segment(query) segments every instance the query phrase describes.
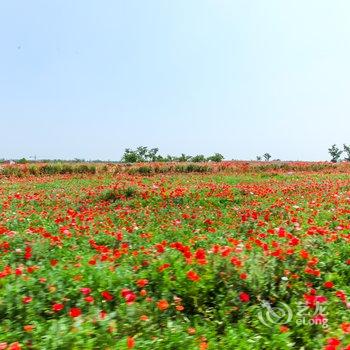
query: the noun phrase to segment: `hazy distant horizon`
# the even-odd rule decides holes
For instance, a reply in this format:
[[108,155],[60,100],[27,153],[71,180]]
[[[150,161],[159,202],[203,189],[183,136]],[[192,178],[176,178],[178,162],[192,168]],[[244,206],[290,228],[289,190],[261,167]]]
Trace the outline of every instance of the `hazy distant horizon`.
[[[14,161],[19,161],[25,159],[28,163],[35,162],[47,161],[56,162],[62,161],[73,162],[104,162],[119,163],[123,162],[120,157],[119,159],[108,159],[76,158],[78,157],[70,158],[37,158],[33,157],[28,157],[0,158],[1,161],[7,161],[5,162]],[[331,162],[330,159],[318,160],[308,161],[310,160],[285,160],[271,157],[268,161],[264,159],[262,155],[260,161],[255,158],[247,159],[230,159],[224,158],[221,162],[257,162],[261,163],[276,162],[288,163],[307,162],[313,163],[320,162]],[[208,157],[213,154],[203,155],[206,157]],[[161,162],[162,161],[157,161],[153,163]],[[179,155],[171,155],[174,156],[181,156]],[[194,154],[189,156],[195,156]],[[341,158],[339,161],[343,161]],[[192,162],[189,159],[188,162]]]
[[253,160],[266,152],[282,160],[319,161],[329,160],[328,149],[332,144],[350,144],[350,100],[348,96],[350,89],[350,1],[278,1],[180,0],[172,2],[160,0],[140,1],[103,0],[96,2],[77,1],[5,0],[0,3],[0,78],[0,158],[13,159],[34,157],[45,159],[83,159],[119,160],[125,148],[135,148],[140,145],[159,148],[162,155],[222,153],[226,159],[240,159]]

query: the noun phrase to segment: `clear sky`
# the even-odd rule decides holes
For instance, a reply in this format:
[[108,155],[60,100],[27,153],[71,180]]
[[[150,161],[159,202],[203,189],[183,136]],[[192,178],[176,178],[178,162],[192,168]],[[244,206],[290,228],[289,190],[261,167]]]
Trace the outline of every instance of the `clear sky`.
[[209,154],[220,151],[227,159],[255,159],[256,155],[270,152],[274,158],[286,160],[329,160],[327,149],[332,143],[350,143],[350,0],[330,0],[130,0],[0,0],[0,158],[38,157],[51,158],[119,159],[125,148],[143,145],[160,148],[161,154]]

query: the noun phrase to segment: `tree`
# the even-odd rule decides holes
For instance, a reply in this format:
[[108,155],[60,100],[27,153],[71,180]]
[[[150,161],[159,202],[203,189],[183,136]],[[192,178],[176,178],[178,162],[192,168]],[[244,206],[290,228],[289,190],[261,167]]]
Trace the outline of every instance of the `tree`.
[[158,155],[157,154],[159,150],[158,148],[153,148],[149,150],[148,150],[145,156],[146,160],[154,162],[156,161],[160,161],[162,157]]
[[26,164],[27,162],[26,158],[22,158],[18,160],[17,163],[20,164]]
[[138,146],[136,150],[136,154],[137,154],[139,158],[139,162],[143,162],[147,160],[146,159],[148,152],[149,152],[147,147],[145,146]]
[[193,162],[205,162],[205,160],[206,160],[204,155],[197,155],[191,158],[192,163]]
[[345,144],[343,144],[344,152],[345,154],[346,152],[346,155],[344,159],[345,161],[349,162],[350,160],[350,146],[349,146]]
[[257,161],[261,161],[262,159],[262,157],[261,156],[257,156],[256,159]]
[[187,155],[186,156],[183,152],[180,157],[177,158],[177,161],[180,162],[186,162],[190,160],[191,158],[191,156]]
[[197,155],[192,157],[183,153],[179,157],[173,156],[168,155],[165,157],[159,154],[158,155],[159,148],[152,148],[150,149],[146,146],[140,146],[133,150],[129,148],[126,148],[120,162],[129,163],[154,162],[170,162],[174,161],[181,162],[186,162],[190,161],[195,162],[203,162],[208,161],[219,162],[223,160],[224,158],[220,153],[216,153],[213,155],[207,158],[203,155]]
[[163,157],[157,154],[158,152],[158,148],[147,149],[149,148],[145,146],[138,146],[135,151],[128,148],[125,151],[121,160],[123,162],[129,163],[142,162],[149,162],[162,161]]
[[139,159],[137,152],[132,150],[128,148],[126,148],[124,153],[122,157],[121,161],[125,163],[135,163],[139,161],[138,159]]
[[219,153],[215,153],[214,155],[208,157],[207,159],[208,161],[217,162],[221,162],[224,158],[224,156]]
[[331,157],[331,162],[335,163],[338,162],[341,155],[343,151],[338,148],[334,143],[328,150],[329,153]]
[[271,157],[272,156],[268,153],[265,153],[263,156],[265,160],[265,161],[269,161]]
[[176,161],[176,158],[170,155],[168,155],[162,160],[166,162],[171,162]]

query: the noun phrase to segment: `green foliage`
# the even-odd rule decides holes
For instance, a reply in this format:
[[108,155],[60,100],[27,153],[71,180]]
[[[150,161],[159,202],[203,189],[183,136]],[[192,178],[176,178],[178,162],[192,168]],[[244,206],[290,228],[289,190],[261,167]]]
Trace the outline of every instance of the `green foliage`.
[[191,162],[196,162],[194,163],[201,162],[205,162],[206,160],[205,156],[203,155],[195,155],[197,156],[193,156],[191,159]]
[[100,201],[116,202],[117,200],[130,199],[134,197],[138,194],[138,190],[136,187],[132,186],[127,186],[129,187],[114,189],[116,188],[111,189],[107,189],[101,192],[101,194],[97,196],[97,200]]
[[175,159],[179,162],[187,162],[191,160],[191,156],[187,155],[186,156],[183,152],[180,157],[179,157]]
[[219,153],[215,153],[214,155],[208,157],[207,159],[208,161],[217,162],[221,162],[224,158],[224,156],[223,155]]
[[210,172],[211,170],[211,168],[205,165],[201,165],[195,164],[190,163],[190,164],[181,165],[177,165],[175,168],[175,171],[179,173],[193,173],[191,172],[197,173],[201,173]]
[[269,161],[271,157],[272,156],[268,153],[265,153],[263,156],[265,160],[265,161]]
[[18,160],[17,163],[20,164],[26,164],[27,162],[28,161],[24,158],[22,158]]
[[179,157],[168,155],[164,157],[158,154],[158,148],[149,149],[145,146],[140,146],[134,150],[127,148],[124,153],[120,162],[127,163],[155,162],[196,162],[194,163],[201,162],[209,161],[216,162],[220,162],[225,158],[220,153],[216,153],[213,155],[207,158],[203,155],[197,155],[192,157],[183,153]]
[[128,148],[126,148],[124,153],[122,157],[121,161],[127,163],[134,163],[142,161],[139,157],[136,151],[131,150]]
[[343,144],[343,151],[346,155],[344,159],[345,161],[350,162],[350,146],[349,146],[345,144]]
[[146,162],[150,162],[161,161],[162,157],[158,155],[157,156],[158,150],[158,148],[147,149],[149,148],[145,146],[138,146],[136,150],[132,150],[128,148],[125,151],[122,157],[122,162],[129,163]]
[[343,151],[338,148],[334,143],[328,150],[329,153],[331,157],[331,162],[336,163],[339,161],[340,157],[343,152]]
[[[66,164],[57,163],[53,163],[51,164],[47,164],[40,166],[38,166],[37,170],[38,173],[46,175],[63,174],[95,174],[96,172],[96,168],[94,165],[80,164],[76,165]],[[34,165],[29,169],[32,174],[36,171],[34,169]]]

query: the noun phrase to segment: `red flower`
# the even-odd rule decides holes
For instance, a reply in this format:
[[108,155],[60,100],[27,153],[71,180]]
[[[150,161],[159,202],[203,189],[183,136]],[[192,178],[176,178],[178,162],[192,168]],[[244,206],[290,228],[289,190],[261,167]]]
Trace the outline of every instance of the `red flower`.
[[334,348],[341,344],[340,340],[336,338],[329,338],[328,340],[327,338],[327,343],[329,346],[333,346]]
[[8,350],[21,350],[22,348],[18,342],[17,342],[10,344],[10,346],[8,348]]
[[161,272],[166,269],[170,267],[170,264],[166,263],[164,264],[159,267],[159,271]]
[[50,265],[53,267],[57,265],[58,261],[57,259],[51,259],[50,261]]
[[93,303],[94,302],[94,298],[92,296],[88,296],[84,298],[85,301],[89,303]]
[[113,296],[107,291],[102,291],[104,292],[101,292],[102,297],[106,300],[108,301],[112,301],[113,300]]
[[336,296],[344,302],[346,301],[346,295],[344,291],[340,290],[341,291],[336,291]]
[[64,305],[60,303],[56,303],[52,305],[52,309],[54,312],[58,312],[62,310],[63,310],[64,306]]
[[324,315],[320,314],[317,314],[319,315],[315,315],[312,319],[313,323],[316,325],[322,325],[327,323],[328,322],[326,317]]
[[30,303],[32,301],[32,297],[26,296],[22,298],[22,302],[26,304]]
[[206,258],[206,253],[204,249],[201,248],[197,250],[195,254],[195,258],[198,260],[205,260]]
[[106,318],[107,314],[107,312],[103,310],[102,311],[101,310],[99,314],[100,318],[101,320],[102,318],[102,320]]
[[192,281],[196,281],[200,280],[200,276],[195,272],[191,270],[191,272],[190,270],[187,274],[187,278]]
[[345,322],[341,324],[342,331],[347,334],[350,334],[350,324],[349,322]]
[[134,338],[129,336],[127,339],[127,345],[128,349],[130,349],[134,348],[135,344],[135,342]]
[[238,267],[241,267],[242,266],[242,262],[236,257],[232,257],[230,261],[231,261],[232,264]]
[[123,289],[121,292],[121,295],[125,300],[128,304],[130,304],[134,302],[136,298],[136,296],[131,290],[127,289]]
[[146,279],[139,279],[137,282],[137,286],[141,288],[142,288],[148,284],[150,282]]
[[199,350],[204,350],[208,349],[208,343],[206,341],[202,341],[199,346]]
[[32,332],[35,327],[36,326],[30,325],[25,325],[23,328],[24,331],[30,333],[28,332]]
[[85,295],[87,295],[91,293],[91,289],[86,287],[84,287],[80,289],[81,293]]
[[159,310],[163,311],[167,309],[168,309],[169,305],[169,303],[167,302],[168,301],[163,299],[157,302],[157,306]]
[[334,284],[333,282],[329,281],[328,281],[324,283],[324,287],[327,288],[333,288]]
[[242,273],[241,275],[240,273],[240,279],[244,280],[247,279],[248,275],[246,273]]
[[239,295],[240,300],[243,302],[249,302],[250,298],[250,297],[247,293],[241,292]]
[[280,328],[279,327],[281,333],[285,333],[289,331],[289,328],[287,326],[283,325],[281,325]]
[[323,296],[316,296],[316,302],[321,303],[325,303],[327,300],[327,298]]
[[80,308],[71,308],[69,312],[69,315],[74,318],[77,317],[79,317],[82,313]]
[[32,256],[31,251],[32,251],[31,247],[27,246],[25,249],[25,254],[24,256],[26,260],[29,260],[31,257]]

